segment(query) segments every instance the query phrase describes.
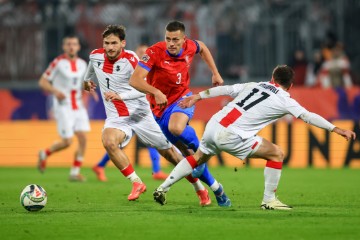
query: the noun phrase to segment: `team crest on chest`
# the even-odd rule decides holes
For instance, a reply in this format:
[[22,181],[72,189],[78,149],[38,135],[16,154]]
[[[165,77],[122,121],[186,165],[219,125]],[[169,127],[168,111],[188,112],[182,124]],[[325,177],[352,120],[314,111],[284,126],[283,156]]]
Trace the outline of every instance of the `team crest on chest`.
[[120,66],[118,64],[116,67],[116,71],[120,71]]
[[97,62],[98,67],[100,67],[101,63],[102,62]]

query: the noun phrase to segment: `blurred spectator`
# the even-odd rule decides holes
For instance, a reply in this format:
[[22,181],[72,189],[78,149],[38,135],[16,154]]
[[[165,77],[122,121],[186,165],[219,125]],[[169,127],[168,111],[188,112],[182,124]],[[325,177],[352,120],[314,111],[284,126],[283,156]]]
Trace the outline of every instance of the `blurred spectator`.
[[305,85],[310,87],[316,85],[318,76],[322,65],[323,63],[323,57],[321,53],[321,51],[317,50],[313,53],[313,58],[311,62],[309,62],[308,67],[308,69],[306,77]]
[[330,59],[325,61],[322,66],[320,74],[319,79],[321,86],[325,88],[334,87],[334,88],[339,87],[344,87],[348,88],[353,86],[352,80],[350,74],[350,63],[343,50],[343,46],[341,43],[337,43],[334,48],[332,48],[331,52]]
[[305,59],[305,54],[303,50],[297,49],[294,53],[292,60],[290,61],[290,65],[293,69],[295,73],[294,82],[293,81],[294,86],[304,86],[307,74],[308,68],[308,62],[306,58]]

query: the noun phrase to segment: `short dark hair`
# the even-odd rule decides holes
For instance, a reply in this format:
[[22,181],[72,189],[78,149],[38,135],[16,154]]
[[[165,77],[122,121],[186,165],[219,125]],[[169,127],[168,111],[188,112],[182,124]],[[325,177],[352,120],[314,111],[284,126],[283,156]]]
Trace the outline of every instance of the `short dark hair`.
[[293,82],[294,76],[294,72],[292,68],[286,65],[277,65],[273,71],[272,76],[274,81],[287,89],[290,88],[290,87]]
[[126,34],[125,33],[126,28],[122,25],[108,25],[102,34],[103,39],[104,38],[112,34],[115,34],[113,35],[118,36],[121,41],[126,39],[125,38]]
[[73,34],[67,34],[69,35],[65,35],[62,40],[63,44],[67,38],[68,39],[74,38],[78,39],[79,43],[80,41],[80,39],[77,35]]
[[175,20],[170,22],[166,25],[166,30],[170,32],[174,32],[179,30],[184,33],[185,31],[185,27],[184,23]]

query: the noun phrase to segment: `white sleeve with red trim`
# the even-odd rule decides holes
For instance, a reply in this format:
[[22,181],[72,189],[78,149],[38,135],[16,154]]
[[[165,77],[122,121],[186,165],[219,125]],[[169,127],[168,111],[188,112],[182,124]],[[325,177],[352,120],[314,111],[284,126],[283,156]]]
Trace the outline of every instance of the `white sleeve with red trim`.
[[300,118],[305,122],[309,124],[320,128],[325,129],[329,131],[332,131],[336,126],[332,124],[328,121],[319,115],[315,113],[307,111],[307,112],[304,113],[300,115]]
[[201,99],[210,98],[225,95],[231,96],[231,97],[235,98],[238,94],[240,92],[244,89],[246,84],[236,84],[232,85],[220,86],[208,89],[204,91],[199,92]]
[[44,76],[46,77],[48,81],[52,82],[56,73],[58,69],[57,64],[59,60],[57,58],[55,59],[51,62],[46,70],[43,75]]

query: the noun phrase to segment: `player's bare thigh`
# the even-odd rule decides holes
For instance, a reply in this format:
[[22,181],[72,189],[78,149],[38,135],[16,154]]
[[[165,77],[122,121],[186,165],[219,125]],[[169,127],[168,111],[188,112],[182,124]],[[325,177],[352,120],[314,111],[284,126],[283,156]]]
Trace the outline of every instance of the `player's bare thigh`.
[[126,135],[125,132],[122,131],[118,129],[112,128],[105,128],[102,133],[102,140],[103,144],[106,149],[111,148],[118,148],[118,145],[122,143],[125,139]]
[[185,114],[181,112],[174,112],[176,113],[172,113],[170,117],[168,126],[169,130],[173,135],[177,136],[181,135],[185,128],[189,120],[189,117]]
[[254,158],[262,158],[266,160],[270,160],[278,162],[282,162],[283,160],[284,155],[280,147],[272,143],[265,139],[263,139],[261,144],[257,151],[249,157]]

